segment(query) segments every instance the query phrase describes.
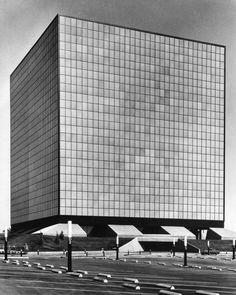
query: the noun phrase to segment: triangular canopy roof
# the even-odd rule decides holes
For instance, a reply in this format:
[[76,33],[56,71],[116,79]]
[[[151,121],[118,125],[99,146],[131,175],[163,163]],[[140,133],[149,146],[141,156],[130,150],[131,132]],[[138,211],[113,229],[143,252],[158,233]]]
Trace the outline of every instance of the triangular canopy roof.
[[[65,236],[68,236],[68,225],[65,223],[59,223],[45,228],[43,228],[33,233],[33,234],[37,234],[41,233],[44,235],[50,235],[55,236],[56,234],[60,234],[62,231]],[[86,237],[87,235],[85,231],[77,224],[72,224],[72,236],[77,237]]]
[[142,235],[142,234],[135,226],[131,225],[118,225],[110,224],[112,225],[107,225],[120,237],[136,237]]
[[222,240],[229,240],[236,239],[236,232],[223,228],[210,228],[210,230],[217,234]]
[[185,236],[189,239],[195,239],[195,235],[187,229],[185,227],[169,226],[162,226],[162,227],[167,233],[173,237],[182,238],[186,237]]

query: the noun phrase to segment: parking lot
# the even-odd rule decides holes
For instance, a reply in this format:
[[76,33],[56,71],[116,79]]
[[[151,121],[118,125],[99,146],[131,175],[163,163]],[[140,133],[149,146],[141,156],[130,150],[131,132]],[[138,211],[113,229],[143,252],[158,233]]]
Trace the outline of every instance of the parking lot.
[[[58,256],[41,254],[27,257],[9,258],[9,263],[0,263],[0,294],[8,294],[12,295],[19,294],[86,294],[157,294],[161,290],[168,290],[172,285],[176,289],[171,291],[180,294],[195,294],[196,290],[203,290],[220,294],[236,294],[236,261],[231,261],[230,256],[223,255],[215,257],[202,256],[193,254],[188,256],[188,267],[183,267],[183,259],[182,254],[177,254],[175,258],[165,254],[159,254],[155,253],[149,254],[123,256],[120,261],[114,260],[114,255],[107,256],[105,259],[100,255],[86,257],[81,254],[73,258],[72,266],[74,271],[82,270],[89,273],[81,273],[81,277],[75,274],[70,274],[66,273],[67,259],[63,254]],[[20,264],[13,264],[18,260]]]

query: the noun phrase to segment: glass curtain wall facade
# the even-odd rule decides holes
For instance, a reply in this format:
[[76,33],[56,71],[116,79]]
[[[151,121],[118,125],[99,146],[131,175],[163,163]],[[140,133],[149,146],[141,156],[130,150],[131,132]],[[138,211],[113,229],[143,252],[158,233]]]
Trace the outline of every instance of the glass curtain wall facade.
[[160,221],[163,226],[168,219],[175,225],[180,221],[224,222],[224,154],[225,46],[184,39],[128,28],[62,16],[57,16],[11,75],[11,207],[12,225],[55,216],[75,219],[78,223],[84,218],[96,217],[105,221],[109,218],[125,218],[125,220],[152,220],[156,224]]
[[148,218],[224,221],[224,64],[225,48],[222,46],[183,39],[67,17],[59,16],[60,105],[60,212],[63,215]]
[[11,223],[16,224],[28,221],[52,216],[58,214],[58,196],[59,192],[58,177],[58,148],[59,144],[58,129],[58,91],[59,87],[58,80],[58,23],[56,18],[30,51],[12,74],[10,79],[11,97]]

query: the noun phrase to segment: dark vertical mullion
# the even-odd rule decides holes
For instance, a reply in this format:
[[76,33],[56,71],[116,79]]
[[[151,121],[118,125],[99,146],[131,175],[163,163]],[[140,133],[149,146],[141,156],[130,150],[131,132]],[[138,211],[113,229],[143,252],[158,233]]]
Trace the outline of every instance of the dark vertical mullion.
[[226,140],[226,121],[225,117],[226,111],[226,45],[224,48],[224,160],[223,169],[224,167],[223,176],[223,222],[225,222],[225,158]]
[[58,216],[60,216],[60,203],[61,205],[60,198],[61,198],[60,193],[60,180],[61,182],[60,173],[60,134],[60,20],[60,16],[57,16],[57,43],[58,49],[57,47],[58,57],[57,63],[58,71]]

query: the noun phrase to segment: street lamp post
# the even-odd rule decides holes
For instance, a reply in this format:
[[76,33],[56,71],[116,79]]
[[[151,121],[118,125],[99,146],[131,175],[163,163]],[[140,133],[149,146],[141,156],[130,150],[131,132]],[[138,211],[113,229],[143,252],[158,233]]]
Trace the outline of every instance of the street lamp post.
[[210,241],[208,239],[207,244],[207,250],[208,248],[207,252],[208,250],[208,255],[210,255]]
[[185,236],[184,239],[184,266],[187,266],[187,236]]
[[116,260],[119,260],[119,237],[117,234],[116,239]]
[[232,259],[235,260],[235,239],[233,239],[233,246],[232,244],[233,250],[233,255]]
[[9,228],[5,227],[4,238],[5,236],[4,249],[4,253],[5,255],[4,260],[7,261],[8,259],[8,246],[7,242],[8,236],[8,229]]
[[68,269],[67,267],[68,271],[68,272],[72,272],[72,221],[68,221]]
[[173,238],[173,256],[175,256],[175,238]]

